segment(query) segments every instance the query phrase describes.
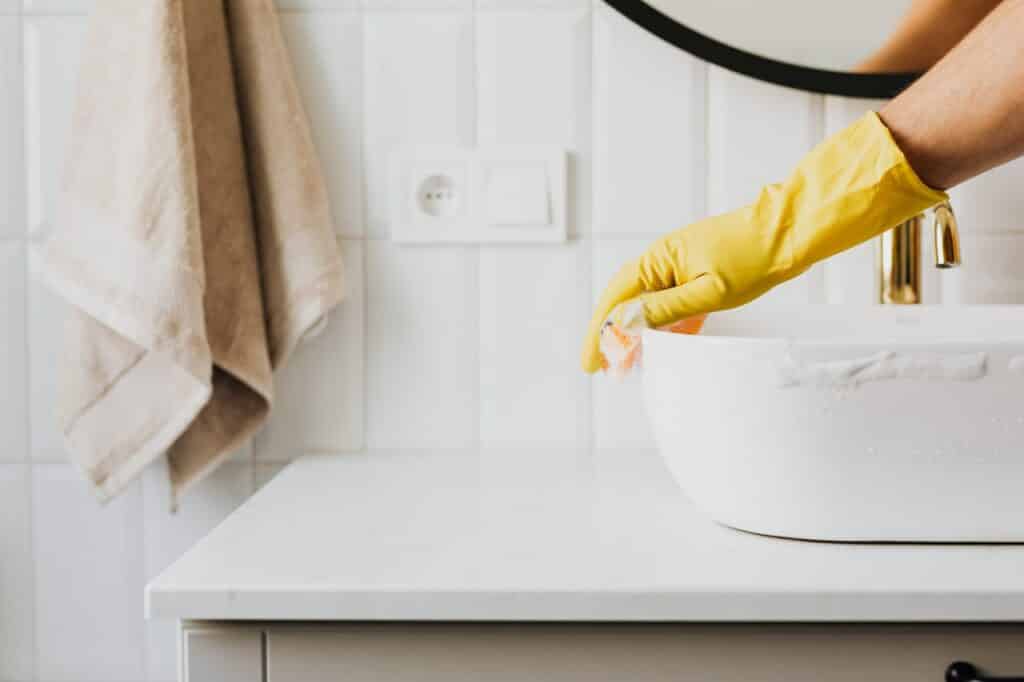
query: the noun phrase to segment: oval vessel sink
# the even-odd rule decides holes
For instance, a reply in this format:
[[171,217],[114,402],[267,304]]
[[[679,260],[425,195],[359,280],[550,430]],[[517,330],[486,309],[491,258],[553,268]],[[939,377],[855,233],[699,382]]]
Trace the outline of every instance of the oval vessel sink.
[[1024,542],[1024,308],[997,306],[913,308],[804,307],[789,309],[749,309],[712,315],[700,337],[649,331],[644,336],[644,393],[658,446],[677,482],[699,507],[721,524],[756,533],[796,538],[839,541],[966,542]]

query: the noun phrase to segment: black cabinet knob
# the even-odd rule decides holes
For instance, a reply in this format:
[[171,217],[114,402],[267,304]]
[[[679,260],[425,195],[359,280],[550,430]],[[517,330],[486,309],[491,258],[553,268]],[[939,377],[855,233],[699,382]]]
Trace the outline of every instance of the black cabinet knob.
[[945,682],[1024,682],[1024,677],[989,677],[982,674],[974,664],[962,661],[957,661],[948,666],[945,673]]

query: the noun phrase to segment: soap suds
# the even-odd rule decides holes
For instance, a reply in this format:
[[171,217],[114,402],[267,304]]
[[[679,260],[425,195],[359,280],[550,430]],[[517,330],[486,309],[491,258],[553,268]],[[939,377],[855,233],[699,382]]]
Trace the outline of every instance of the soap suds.
[[[954,354],[902,353],[884,351],[874,355],[855,359],[820,362],[801,362],[790,356],[780,368],[780,378],[782,386],[855,387],[869,382],[898,379],[907,379],[960,382],[977,380],[985,376],[987,369],[987,355],[983,353]],[[1024,372],[1024,357],[1021,361]]]

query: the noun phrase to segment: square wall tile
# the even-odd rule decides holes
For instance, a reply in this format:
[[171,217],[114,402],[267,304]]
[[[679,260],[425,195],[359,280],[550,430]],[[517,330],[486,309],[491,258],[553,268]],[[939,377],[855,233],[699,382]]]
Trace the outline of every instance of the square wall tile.
[[602,235],[657,236],[705,216],[705,95],[707,67],[703,63],[651,35],[610,8],[601,8],[595,12],[594,79],[594,231]]
[[19,14],[21,7],[21,0],[0,0],[0,14]]
[[86,30],[85,17],[37,16],[25,20],[25,113],[28,219],[30,234],[43,237],[53,229],[62,178],[65,151],[68,145],[75,100],[78,68]]
[[144,638],[143,589],[144,583],[142,502],[139,482],[130,485],[120,496],[103,508],[95,501],[81,475],[70,465],[35,465],[33,473],[33,507],[36,584],[36,637],[38,653],[37,679],[53,681],[105,680],[111,682],[130,682],[144,679]]
[[64,332],[66,320],[72,309],[41,281],[37,268],[33,265],[28,286],[28,374],[30,378],[28,393],[31,456],[37,460],[66,461],[67,457],[64,441],[58,422],[58,402],[62,364],[64,356]]
[[396,148],[412,144],[471,144],[474,139],[472,50],[473,36],[471,15],[466,12],[432,12],[369,12],[365,14],[365,88],[366,98],[365,121],[368,229],[377,236],[387,234],[389,217],[387,182],[389,157]]
[[1024,304],[1024,279],[1021,275],[1021,260],[1024,256],[1024,234],[993,234],[979,233],[968,229],[962,232],[961,238],[964,257],[962,267],[941,272],[943,302],[957,304]]
[[[594,447],[599,449],[618,448],[654,448],[653,438],[644,407],[640,373],[634,372],[620,380],[601,373],[593,377],[593,429]],[[643,253],[648,244],[644,240],[599,240],[594,244],[593,259],[593,270],[592,305],[596,305],[607,284],[623,264]]]
[[33,572],[30,506],[30,485],[27,464],[0,464],[0,644],[0,680],[33,680],[35,660],[34,627]]
[[359,451],[365,444],[364,422],[365,292],[364,287],[363,242],[347,239],[341,246],[346,270],[347,298],[329,318],[326,326],[318,335],[305,341],[275,378],[275,399],[269,422],[257,437],[255,450],[257,459],[285,461],[313,452]]
[[[23,151],[24,139],[22,125],[22,78],[21,19],[16,16],[0,16],[0,93],[5,93],[0,99],[0,237],[24,234],[24,176]],[[0,3],[0,13],[4,6]]]
[[479,142],[505,144],[556,144],[570,152],[570,232],[574,234],[589,231],[591,99],[591,31],[590,12],[585,10],[539,11],[496,11],[478,12],[476,52],[478,98],[477,127]]
[[478,336],[477,250],[472,248],[433,248],[399,247],[388,242],[376,241],[368,242],[367,275],[367,392],[368,444],[370,448],[468,448],[476,445],[478,416]]
[[480,316],[480,406],[481,440],[484,447],[533,446],[544,445],[574,448],[588,446],[589,399],[587,379],[579,366],[579,352],[589,316],[589,243],[575,242],[555,247],[484,248],[481,253],[479,294]]
[[590,102],[590,29],[589,12],[584,10],[539,12],[513,11],[484,11],[477,16],[478,127],[480,143],[552,143],[574,148],[587,143]]
[[[800,160],[822,138],[824,121],[823,97],[762,82],[715,67],[710,67],[708,87],[709,171],[709,213],[717,214],[737,209],[754,201],[764,185],[785,180]],[[825,301],[824,272],[822,266],[816,266],[800,277],[777,287],[762,298],[762,303],[783,306]]]
[[879,99],[868,99],[831,96],[824,97],[824,133],[826,137],[836,134],[857,121],[865,114],[871,111],[880,112],[887,104],[889,100]]
[[[158,464],[151,467],[144,473],[142,481],[143,491],[144,555],[146,580],[153,579],[207,534],[246,500],[253,488],[253,470],[251,464],[229,462],[220,467],[190,491],[177,512],[172,513],[166,461],[161,459]],[[146,623],[146,659],[149,682],[172,682],[177,680],[177,627],[174,621],[154,620]]]
[[823,125],[823,99],[818,96],[762,82],[712,66],[709,75],[709,101],[708,106],[709,150],[710,212],[715,214],[739,208],[753,201],[763,185],[785,180],[799,161],[821,138]]
[[[877,244],[874,239],[836,255],[822,265],[824,272],[825,302],[835,304],[869,305],[877,303],[878,287]],[[825,135],[830,136],[840,132],[870,111],[878,111],[885,106],[886,100],[869,100],[829,96],[825,98]],[[934,287],[928,287],[926,291],[934,292]]]
[[0,242],[0,375],[2,382],[0,389],[0,460],[23,460],[28,454],[28,425],[29,415],[26,398],[28,394],[27,376],[26,303],[27,293],[26,270],[26,250],[24,244],[16,242]]
[[363,235],[362,116],[362,18],[357,12],[303,12],[282,14],[282,27],[291,54],[327,182],[335,220],[341,234],[351,236]]
[[952,192],[953,204],[961,230],[965,232],[1024,232],[1024,194],[1021,190],[1024,185],[1024,158],[991,170],[959,186]]

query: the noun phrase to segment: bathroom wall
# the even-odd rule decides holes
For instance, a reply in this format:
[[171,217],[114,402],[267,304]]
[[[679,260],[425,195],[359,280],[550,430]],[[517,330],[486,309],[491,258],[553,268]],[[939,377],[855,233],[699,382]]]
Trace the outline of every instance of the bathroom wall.
[[[66,458],[52,415],[61,344],[62,307],[32,276],[31,248],[50,231],[88,0],[0,0],[0,448],[0,682],[111,682],[174,679],[174,626],[142,621],[142,585],[291,460],[302,453],[392,450],[464,450],[510,473],[523,458],[543,457],[560,476],[589,470],[607,454],[651,447],[634,386],[587,379],[577,369],[577,349],[592,299],[612,270],[653,236],[711,211],[723,211],[752,197],[760,184],[778,178],[823,135],[853,119],[870,104],[818,97],[753,82],[698,62],[654,40],[607,8],[584,0],[467,0],[308,0],[279,0],[325,166],[350,275],[351,297],[326,333],[309,344],[279,378],[277,410],[267,430],[193,494],[178,515],[169,515],[163,470],[156,465],[109,507],[99,508]],[[558,246],[415,248],[391,245],[383,185],[385,153],[395,145],[410,143],[541,142],[562,144],[572,152],[572,241]],[[958,191],[967,266],[960,273],[927,282],[931,301],[1024,302],[1024,191],[1024,166],[1018,164]],[[853,251],[770,294],[775,303],[870,303],[873,259],[870,247]]]

